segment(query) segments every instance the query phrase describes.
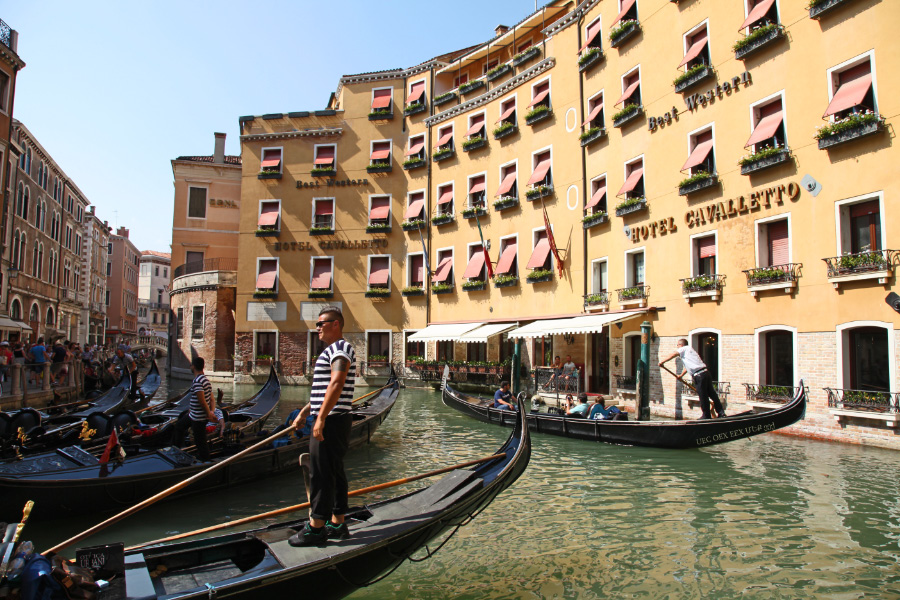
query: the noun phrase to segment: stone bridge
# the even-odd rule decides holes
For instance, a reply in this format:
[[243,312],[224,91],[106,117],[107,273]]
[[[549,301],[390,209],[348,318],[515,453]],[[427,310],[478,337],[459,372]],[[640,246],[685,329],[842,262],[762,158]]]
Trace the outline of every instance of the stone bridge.
[[151,349],[156,351],[157,355],[166,356],[168,351],[168,341],[167,337],[156,335],[151,335],[149,336],[139,336],[131,346],[132,351],[133,350]]

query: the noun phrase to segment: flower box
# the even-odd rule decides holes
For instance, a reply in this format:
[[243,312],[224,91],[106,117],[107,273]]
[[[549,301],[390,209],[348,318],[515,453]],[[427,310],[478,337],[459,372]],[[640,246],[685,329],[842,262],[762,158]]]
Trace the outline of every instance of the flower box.
[[592,294],[584,295],[584,306],[594,308],[608,308],[609,302],[608,293],[604,291]]
[[607,132],[605,128],[599,127],[592,127],[579,136],[581,147],[585,147],[590,145],[594,142],[606,136]]
[[530,126],[549,118],[552,114],[552,112],[548,106],[544,105],[540,105],[533,108],[526,114],[525,123]]
[[579,71],[584,72],[593,66],[600,63],[606,57],[600,48],[590,48],[582,54],[578,59]]
[[495,140],[503,138],[513,134],[518,130],[517,124],[514,122],[505,121],[495,128],[494,128],[492,133]]
[[789,161],[791,157],[790,150],[786,148],[766,148],[754,154],[743,158],[739,162],[741,169],[741,175],[747,175]]
[[755,30],[751,33],[734,44],[733,48],[735,52],[735,59],[740,60],[772,42],[785,37],[785,32],[783,26],[776,24],[769,24]]
[[313,236],[322,235],[333,235],[335,231],[333,227],[313,227],[309,230],[309,234]]
[[402,295],[407,297],[412,296],[423,296],[425,292],[424,287],[413,286],[402,289]]
[[604,223],[608,221],[608,214],[605,212],[599,212],[589,215],[585,215],[582,222],[583,224],[583,229],[589,229],[593,227]]
[[541,269],[533,271],[526,276],[527,283],[533,284],[538,283],[545,282],[549,281],[553,279],[553,270],[548,270]]
[[816,135],[819,149],[825,149],[883,131],[885,124],[884,117],[873,113],[859,115],[854,115],[826,126],[819,129]]
[[468,152],[483,148],[487,145],[487,140],[483,137],[479,136],[464,141],[462,145],[463,152]]
[[431,290],[433,294],[445,294],[452,293],[453,289],[453,284],[432,284]]
[[407,171],[410,170],[425,166],[427,163],[427,159],[417,158],[407,159],[402,165],[402,168]]
[[391,291],[390,288],[384,287],[377,287],[375,288],[369,288],[365,293],[365,297],[370,298],[374,298],[385,297],[389,296]]
[[369,224],[366,228],[366,233],[389,233],[392,229],[391,224]]
[[326,168],[313,168],[310,172],[311,177],[329,177],[336,176],[337,170],[333,167],[328,167]]
[[476,217],[486,216],[488,213],[486,209],[482,207],[473,207],[471,208],[467,208],[462,211],[462,216],[467,219],[471,219]]
[[267,299],[272,300],[277,298],[278,292],[274,290],[256,290],[253,294],[253,299]]
[[809,18],[818,20],[822,15],[835,8],[846,3],[851,0],[812,0],[809,4]]
[[643,105],[629,104],[613,116],[613,126],[616,128],[620,128],[626,124],[634,120],[643,114]]
[[432,105],[437,106],[442,105],[451,101],[457,98],[457,93],[453,91],[442,94],[436,97],[432,101]]
[[690,303],[692,299],[703,297],[709,297],[717,301],[725,284],[725,275],[715,275],[703,275],[681,279],[682,287],[682,294],[685,300]]
[[747,288],[753,297],[762,291],[781,289],[786,293],[790,293],[796,288],[802,263],[790,264],[756,268],[743,271],[747,278]]
[[467,281],[462,284],[462,289],[468,292],[485,290],[486,286],[486,282],[477,280],[475,281]]
[[684,196],[717,185],[718,181],[716,173],[711,174],[707,172],[700,172],[686,179],[679,183],[679,195]]
[[432,224],[437,226],[444,225],[450,223],[455,220],[453,214],[439,214],[432,217],[431,222]]
[[283,174],[279,171],[263,171],[258,174],[258,179],[281,179]]
[[845,254],[841,256],[822,259],[827,264],[827,277],[829,282],[833,284],[835,289],[839,288],[840,283],[872,279],[878,279],[880,285],[887,285],[892,275],[893,267],[898,261],[898,252],[894,250],[879,250],[856,253]]
[[439,150],[435,150],[432,155],[433,162],[439,162],[446,159],[452,158],[455,154],[455,149],[451,147]]
[[533,46],[518,54],[513,57],[510,64],[517,67],[540,55],[541,52],[539,47]]
[[645,305],[649,297],[649,293],[650,287],[645,285],[634,286],[617,290],[619,303],[624,306],[628,305],[637,304],[642,306]]
[[494,286],[496,288],[500,288],[517,286],[519,282],[519,277],[515,275],[496,275],[493,280]]
[[392,171],[392,167],[391,163],[372,163],[366,166],[366,172],[372,174],[377,173],[387,173]]
[[485,77],[488,82],[493,81],[499,78],[508,73],[512,73],[512,68],[510,64],[502,64],[487,72]]
[[308,292],[308,298],[332,298],[334,294],[333,290],[323,289],[313,289]]
[[459,86],[458,91],[461,94],[466,94],[485,86],[485,82],[484,79],[478,79]]
[[417,230],[425,226],[425,221],[421,219],[414,219],[412,220],[404,221],[401,225],[403,231],[412,231]]
[[417,114],[426,111],[426,106],[425,102],[420,102],[407,106],[404,110],[404,115],[409,116]]
[[538,199],[551,196],[553,194],[554,190],[553,186],[541,185],[542,186],[535,187],[526,191],[526,199],[530,201],[538,200]]
[[612,30],[609,35],[610,42],[610,46],[615,48],[620,46],[637,34],[640,29],[640,25],[638,21],[633,19],[629,19],[620,23],[619,26]]
[[518,206],[519,204],[519,198],[516,196],[503,196],[493,202],[493,206],[495,210],[501,211]]
[[695,84],[706,79],[714,74],[714,69],[706,65],[698,65],[693,67],[677,78],[673,82],[675,92],[679,93],[686,90]]
[[638,198],[630,198],[616,206],[616,215],[620,217],[629,214],[641,211],[647,209],[648,204],[645,197]]
[[368,120],[373,121],[392,120],[394,115],[392,110],[380,110],[368,113]]
[[272,237],[280,235],[280,230],[276,229],[257,229],[255,233],[256,237]]

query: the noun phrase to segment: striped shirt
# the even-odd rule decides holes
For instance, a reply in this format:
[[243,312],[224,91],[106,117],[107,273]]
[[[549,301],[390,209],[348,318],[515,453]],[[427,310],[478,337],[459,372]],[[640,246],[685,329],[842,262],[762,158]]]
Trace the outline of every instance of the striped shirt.
[[212,386],[205,374],[199,374],[193,381],[190,390],[191,394],[190,407],[190,417],[192,421],[198,421],[207,422],[208,418],[207,414],[200,402],[198,392],[202,391],[204,395],[204,399],[208,406],[212,398]]
[[320,355],[315,364],[310,395],[310,401],[311,415],[317,415],[323,403],[328,385],[331,380],[331,369],[333,361],[338,358],[346,358],[350,362],[346,379],[338,401],[329,414],[339,414],[351,411],[354,390],[356,369],[355,362],[355,353],[350,343],[342,338],[327,347]]

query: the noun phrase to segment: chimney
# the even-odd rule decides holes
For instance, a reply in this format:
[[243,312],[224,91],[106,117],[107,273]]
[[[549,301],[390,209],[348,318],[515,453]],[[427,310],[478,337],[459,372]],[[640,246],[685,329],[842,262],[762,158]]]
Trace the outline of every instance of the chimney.
[[216,164],[224,164],[225,150],[225,143],[226,133],[214,133],[215,141],[214,154],[214,158],[213,162]]
[[128,238],[129,234],[129,230],[125,227],[124,226],[120,226],[117,230],[116,236],[117,235],[121,237]]
[[496,26],[494,32],[495,32],[495,36],[498,37],[508,32],[510,28],[508,26],[504,25],[500,25]]
[[90,214],[92,216],[96,215],[95,214],[95,207],[94,205],[90,205],[88,209],[88,214]]

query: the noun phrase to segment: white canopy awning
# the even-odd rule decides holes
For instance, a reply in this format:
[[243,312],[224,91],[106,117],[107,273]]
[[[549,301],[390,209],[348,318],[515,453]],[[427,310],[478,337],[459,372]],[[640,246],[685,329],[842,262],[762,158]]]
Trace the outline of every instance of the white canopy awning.
[[647,312],[643,310],[623,312],[595,314],[569,318],[536,321],[528,325],[514,330],[509,333],[509,338],[524,338],[541,337],[547,335],[581,334],[601,332],[604,326],[629,319]]
[[31,328],[25,323],[21,321],[17,321],[6,317],[0,317],[0,329],[10,329],[23,330],[31,331]]
[[515,323],[489,323],[468,332],[459,337],[458,341],[469,343],[486,343],[488,338],[508,331],[513,329],[518,325]]
[[459,339],[462,335],[483,325],[483,323],[478,322],[474,323],[458,323],[430,325],[408,337],[408,341],[451,341]]

